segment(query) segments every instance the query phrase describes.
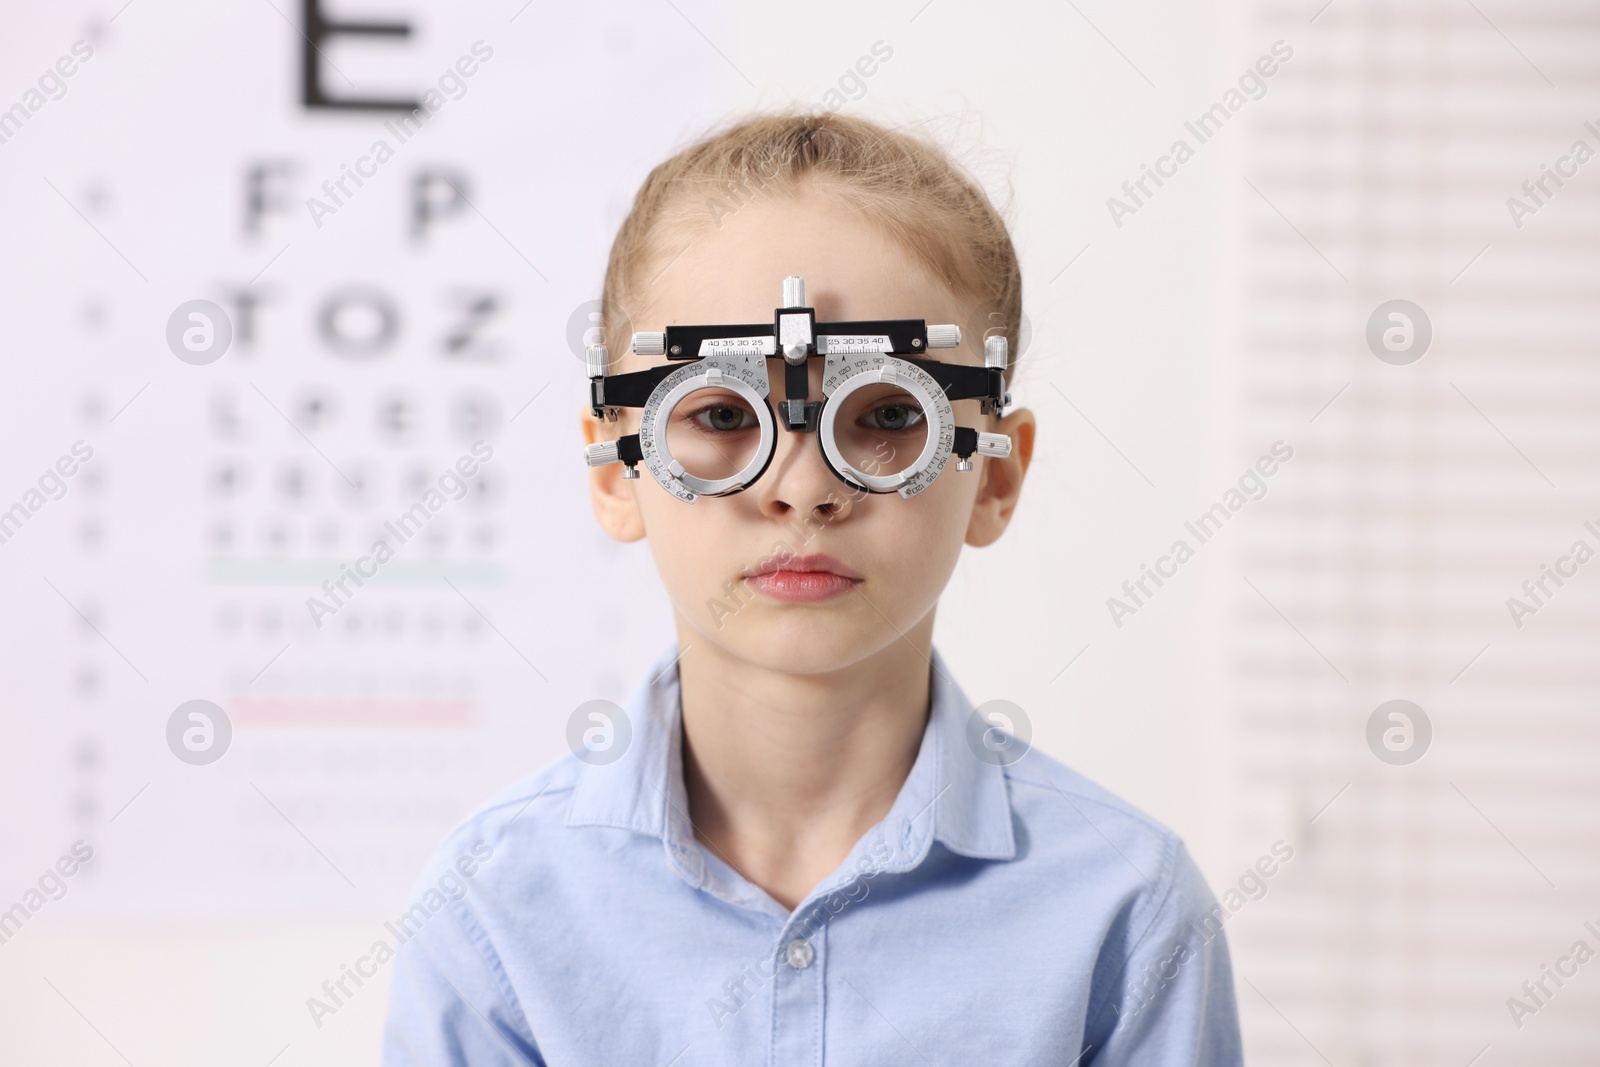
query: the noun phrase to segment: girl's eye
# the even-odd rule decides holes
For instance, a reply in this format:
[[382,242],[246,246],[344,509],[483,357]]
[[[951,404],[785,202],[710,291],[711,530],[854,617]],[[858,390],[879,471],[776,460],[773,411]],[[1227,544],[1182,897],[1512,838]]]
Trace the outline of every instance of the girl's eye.
[[731,432],[754,427],[756,423],[754,413],[742,406],[728,403],[711,403],[697,410],[689,416],[690,420],[701,429],[718,433]]
[[925,417],[919,406],[913,403],[881,404],[869,410],[864,417],[867,428],[885,431],[904,431],[918,424]]

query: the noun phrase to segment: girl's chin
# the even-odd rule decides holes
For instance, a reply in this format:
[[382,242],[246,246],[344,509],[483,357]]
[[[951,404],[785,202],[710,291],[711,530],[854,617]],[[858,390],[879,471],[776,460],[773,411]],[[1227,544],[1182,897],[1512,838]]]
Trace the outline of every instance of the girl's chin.
[[716,642],[725,653],[756,667],[784,674],[821,674],[855,665],[887,645],[903,640],[899,634],[870,609],[866,616],[842,614],[830,604],[814,605],[751,605],[737,618],[724,619],[720,629],[713,623],[707,628],[706,637]]

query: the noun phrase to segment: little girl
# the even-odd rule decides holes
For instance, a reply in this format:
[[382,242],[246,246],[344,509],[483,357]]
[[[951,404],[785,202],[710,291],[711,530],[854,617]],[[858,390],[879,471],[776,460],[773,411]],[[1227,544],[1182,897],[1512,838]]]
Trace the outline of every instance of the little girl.
[[[655,167],[613,243],[602,294],[606,350],[590,349],[590,372],[605,375],[583,417],[595,514],[615,540],[647,540],[673,606],[676,632],[620,710],[601,716],[608,748],[581,748],[502,791],[448,837],[419,885],[463,885],[448,900],[433,888],[398,950],[384,1045],[386,1065],[538,1065],[1238,1064],[1241,1060],[1231,969],[1214,899],[1180,840],[1162,825],[978,715],[932,642],[935,608],[963,547],[997,542],[1012,518],[1034,447],[1035,416],[949,382],[1009,384],[1021,309],[1020,269],[1006,228],[982,191],[932,144],[861,119],[784,113],[741,120]],[[626,374],[694,363],[652,330],[746,323],[770,336],[729,340],[704,393],[654,415],[622,396]],[[867,359],[883,339],[808,336],[813,325],[876,322],[923,319],[909,356],[835,408],[789,406],[790,388],[817,402],[833,360]],[[922,393],[910,360],[943,361],[949,409]],[[892,492],[893,471],[928,457],[943,470]],[[643,439],[659,452],[654,467],[636,451]],[[771,384],[760,396],[731,380]]]

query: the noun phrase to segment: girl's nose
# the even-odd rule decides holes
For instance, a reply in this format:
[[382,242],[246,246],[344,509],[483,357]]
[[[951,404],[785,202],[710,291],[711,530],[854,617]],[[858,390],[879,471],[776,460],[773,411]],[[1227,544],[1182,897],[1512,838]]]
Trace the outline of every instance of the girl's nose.
[[[768,469],[748,491],[755,494],[763,513],[779,521],[818,514],[833,522],[847,517],[853,506],[852,490],[829,469],[819,446],[816,433],[787,430],[779,417],[774,455]],[[784,396],[783,360],[769,360],[771,391],[768,398],[775,411]],[[821,401],[822,360],[811,360],[809,400]]]

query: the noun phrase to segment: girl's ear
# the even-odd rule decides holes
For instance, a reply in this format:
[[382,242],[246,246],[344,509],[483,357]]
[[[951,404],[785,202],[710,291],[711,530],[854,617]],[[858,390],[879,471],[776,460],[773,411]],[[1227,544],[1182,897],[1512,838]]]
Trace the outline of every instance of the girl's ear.
[[[622,477],[625,466],[619,462],[589,469],[591,501],[599,523],[609,536],[620,542],[633,542],[644,538],[645,531],[635,492],[637,481],[627,480]],[[594,417],[591,409],[584,407],[581,411],[580,422],[585,444],[592,444],[601,440],[601,423]]]
[[1028,408],[1017,408],[994,423],[990,430],[1008,435],[1013,443],[1010,455],[1004,458],[981,457],[982,482],[971,513],[965,543],[977,547],[985,547],[998,539],[1007,527],[1018,502],[1024,477],[1032,457],[1036,427],[1035,415]]

